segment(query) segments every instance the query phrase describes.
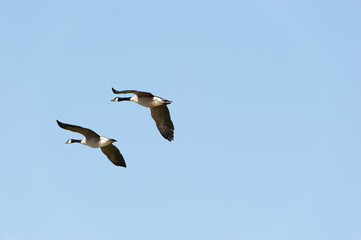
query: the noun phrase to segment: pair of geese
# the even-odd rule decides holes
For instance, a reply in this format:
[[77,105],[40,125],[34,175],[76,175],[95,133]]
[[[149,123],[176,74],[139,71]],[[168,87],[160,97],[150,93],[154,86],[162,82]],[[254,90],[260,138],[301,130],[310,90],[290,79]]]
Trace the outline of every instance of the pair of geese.
[[[164,138],[170,141],[172,141],[174,137],[174,126],[171,120],[169,111],[167,105],[171,103],[171,101],[162,98],[154,95],[148,92],[137,91],[135,90],[130,90],[118,91],[112,88],[114,94],[127,94],[129,93],[136,94],[132,97],[124,97],[126,98],[117,97],[112,100],[112,102],[129,101],[133,101],[137,103],[142,106],[150,108],[151,112],[151,115],[155,122],[159,131]],[[116,140],[99,135],[95,132],[90,129],[79,126],[63,123],[57,120],[56,120],[58,124],[61,128],[82,134],[85,137],[81,140],[75,139],[70,139],[66,142],[67,144],[76,143],[80,143],[88,146],[94,148],[100,148],[101,150],[108,158],[114,165],[118,166],[127,167],[124,159],[118,148],[111,144],[117,141]]]

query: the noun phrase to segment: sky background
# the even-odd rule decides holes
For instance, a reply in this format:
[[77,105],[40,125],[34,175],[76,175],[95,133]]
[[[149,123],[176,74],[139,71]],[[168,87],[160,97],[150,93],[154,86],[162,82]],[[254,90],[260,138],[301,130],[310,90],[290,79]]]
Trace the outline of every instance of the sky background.
[[[137,240],[195,239],[260,240],[361,240],[361,30],[361,2],[356,0],[334,1],[313,0],[297,1],[276,0],[238,1],[152,1],[80,0],[48,1],[0,0],[0,107],[0,240],[118,239]],[[169,107],[175,127],[175,140],[171,143],[161,137],[148,110],[132,102],[112,103],[112,87],[118,90],[133,89],[147,91],[173,101]],[[129,166],[125,168],[115,167],[100,150],[76,144],[64,144],[67,139],[83,136],[57,127],[56,120],[93,129],[101,135],[117,139],[117,145]]]

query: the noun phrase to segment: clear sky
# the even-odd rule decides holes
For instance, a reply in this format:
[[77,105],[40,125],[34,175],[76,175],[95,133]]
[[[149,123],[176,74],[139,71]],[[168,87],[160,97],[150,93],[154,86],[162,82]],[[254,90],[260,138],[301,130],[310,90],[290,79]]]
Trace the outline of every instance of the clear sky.
[[[0,5],[0,61],[1,105],[0,132],[0,240],[59,240],[63,239],[110,240],[226,239],[269,240],[361,240],[361,2],[356,0],[334,1],[315,0],[201,1],[126,1],[110,0],[20,1],[1,0]],[[143,90],[173,101],[169,107],[175,127],[175,140],[171,143],[161,137],[147,109],[132,102],[112,103],[112,87],[121,90],[130,89]],[[56,120],[90,128],[101,135],[117,139],[116,145],[125,157],[128,167],[122,168],[112,165],[101,151],[77,144],[64,144],[68,138],[82,138],[77,134],[57,127]]]

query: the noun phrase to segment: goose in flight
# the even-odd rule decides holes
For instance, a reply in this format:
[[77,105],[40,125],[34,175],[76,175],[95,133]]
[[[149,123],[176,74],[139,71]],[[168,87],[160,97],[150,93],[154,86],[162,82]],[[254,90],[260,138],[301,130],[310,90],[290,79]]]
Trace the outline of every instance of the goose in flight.
[[56,119],[58,126],[64,129],[68,130],[82,134],[85,137],[81,140],[73,139],[69,139],[66,144],[76,143],[80,143],[88,146],[94,148],[100,148],[101,150],[108,158],[114,165],[118,166],[127,167],[124,159],[118,148],[113,145],[112,143],[117,141],[115,139],[111,139],[106,137],[100,136],[92,130],[78,126],[69,124],[63,123],[57,120]]
[[130,90],[118,91],[112,88],[113,93],[118,94],[123,94],[132,93],[136,95],[132,97],[124,97],[126,98],[117,97],[110,101],[113,102],[126,101],[133,101],[137,103],[142,106],[150,108],[151,112],[151,115],[155,122],[159,131],[164,138],[170,141],[174,140],[174,126],[171,120],[170,114],[167,105],[173,102],[154,95],[148,92],[137,91],[135,90]]

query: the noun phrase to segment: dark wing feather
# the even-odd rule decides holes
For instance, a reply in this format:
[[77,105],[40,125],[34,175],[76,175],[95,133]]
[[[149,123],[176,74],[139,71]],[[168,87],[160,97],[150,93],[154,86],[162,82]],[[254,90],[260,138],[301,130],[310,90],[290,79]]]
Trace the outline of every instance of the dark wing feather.
[[161,106],[149,108],[151,109],[151,115],[152,117],[155,121],[158,129],[163,137],[171,142],[174,138],[174,126],[171,120],[170,114],[168,109],[166,105],[161,105]]
[[140,97],[145,97],[149,96],[153,97],[154,95],[148,92],[144,92],[135,90],[128,90],[118,91],[113,88],[112,89],[113,93],[116,94],[124,94],[131,93],[135,94]]
[[114,144],[110,144],[106,146],[101,148],[102,151],[114,165],[119,166],[126,167],[126,164],[124,159],[118,148],[113,145]]
[[93,131],[89,129],[74,125],[63,123],[57,120],[56,120],[59,126],[60,127],[64,129],[79,133],[85,136],[86,137],[101,137],[98,134]]

